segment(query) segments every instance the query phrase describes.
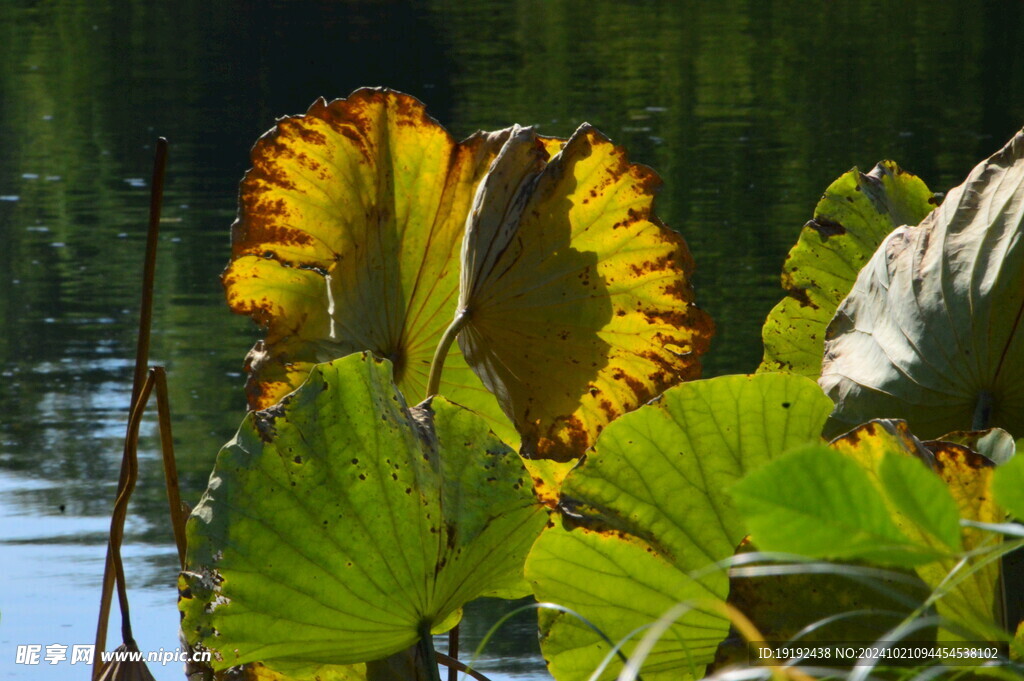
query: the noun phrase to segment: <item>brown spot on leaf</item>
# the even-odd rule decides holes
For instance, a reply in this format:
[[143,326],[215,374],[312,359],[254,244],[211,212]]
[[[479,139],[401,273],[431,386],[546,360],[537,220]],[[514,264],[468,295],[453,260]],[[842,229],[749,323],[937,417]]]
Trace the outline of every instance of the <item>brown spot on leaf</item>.
[[827,241],[831,237],[845,234],[847,230],[842,224],[824,216],[817,216],[804,225],[817,231],[823,241]]
[[[620,413],[618,409],[608,400],[600,400],[600,409],[605,413],[609,421],[615,419]],[[602,429],[600,425],[598,427],[598,433]]]
[[[580,418],[574,414],[566,418],[557,420],[548,431],[549,436],[538,438],[535,450],[537,458],[550,459],[563,462],[579,457],[590,446],[590,439],[586,427]],[[565,432],[559,433],[560,429]]]
[[649,209],[639,210],[631,207],[627,211],[627,217],[613,224],[611,229],[615,230],[629,227],[638,222],[647,220],[649,215]]
[[797,301],[802,307],[809,307],[813,309],[819,309],[819,306],[810,300],[806,289],[801,287],[793,287],[789,289],[789,295]]
[[681,329],[688,328],[692,322],[686,308],[680,309],[661,308],[657,309],[642,310],[649,323],[661,323],[675,329]]
[[453,522],[449,521],[445,523],[446,535],[446,545],[449,550],[453,550],[455,547],[457,528]]
[[652,261],[646,261],[639,265],[634,264],[630,264],[630,268],[635,276],[639,277],[652,272],[660,272],[666,270],[673,261],[672,255],[664,255]]
[[326,146],[327,142],[326,136],[321,132],[309,128],[304,125],[299,125],[294,127],[294,130],[302,140],[305,143],[315,146]]
[[665,286],[663,290],[665,294],[675,298],[683,302],[690,302],[693,297],[692,289],[686,281],[677,281]]
[[942,474],[949,466],[957,469],[980,470],[986,468],[992,468],[996,466],[991,460],[963,445],[940,441],[930,441],[923,443],[935,456],[936,469]]
[[634,394],[638,404],[644,404],[651,396],[651,391],[644,383],[632,375],[626,374],[620,374],[620,379],[627,385]]

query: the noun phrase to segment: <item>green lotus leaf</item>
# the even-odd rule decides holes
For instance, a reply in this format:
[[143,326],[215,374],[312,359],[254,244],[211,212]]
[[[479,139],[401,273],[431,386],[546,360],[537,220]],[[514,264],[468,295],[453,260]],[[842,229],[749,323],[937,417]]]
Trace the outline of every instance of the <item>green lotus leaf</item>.
[[[359,89],[345,99],[315,102],[304,115],[284,117],[253,146],[251,166],[240,186],[238,217],[232,229],[232,259],[222,278],[231,310],[250,316],[268,330],[247,357],[249,403],[252,408],[267,408],[299,386],[314,365],[366,349],[393,362],[397,386],[411,399],[423,398],[433,353],[456,308],[459,283],[459,257],[464,225],[476,188],[508,133],[478,133],[459,143],[410,95],[382,89]],[[509,442],[517,441],[514,429],[455,348],[448,354],[441,394],[488,417],[491,428]]]
[[[935,556],[947,555],[963,548],[959,523],[960,514],[958,497],[949,486],[935,455],[947,450],[950,443],[923,443],[912,434],[905,421],[875,420],[861,425],[831,442],[830,446],[858,463],[883,495],[892,517],[904,533],[913,541],[932,548]],[[929,467],[940,474],[928,473]]]
[[931,471],[920,461],[911,457],[890,455],[882,459],[878,472],[887,499],[923,533],[937,540],[941,550],[957,552],[963,548],[960,534],[958,506],[941,479]]
[[898,563],[907,542],[889,516],[885,501],[864,472],[855,462],[822,445],[788,453],[772,465],[753,472],[732,488],[737,507],[751,531],[753,540],[765,550],[836,559],[862,558]]
[[[748,476],[732,488],[737,507],[746,520],[753,539],[761,549],[838,560],[862,559],[893,566],[912,566],[933,561],[940,555],[901,532],[893,518],[883,492],[854,459],[824,445],[815,445],[791,452]],[[937,524],[944,538],[948,532],[942,521],[950,522],[958,541],[959,530],[955,504],[940,481],[921,464],[909,461],[914,467],[906,467],[884,459],[879,473],[888,482],[902,474],[911,476],[901,491],[929,481],[926,476],[931,475],[945,497],[939,496],[921,504],[919,495],[901,502],[917,517],[924,517],[930,529]],[[934,488],[924,485],[920,497]]]
[[782,283],[787,295],[770,313],[763,327],[764,358],[759,371],[789,371],[817,379],[820,375],[826,328],[843,298],[849,293],[859,272],[885,237],[896,227],[906,224],[918,224],[934,207],[937,201],[923,181],[891,161],[882,161],[870,172],[864,175],[855,168],[844,174],[829,186],[816,207],[813,218],[806,224],[783,266]]
[[859,274],[857,282],[830,324],[820,383],[837,404],[828,429],[833,434],[875,417],[905,419],[916,435],[930,439],[950,430],[1001,427],[1018,436],[1024,433],[1024,278],[1024,132],[1020,132],[997,154],[977,166],[963,184],[950,191],[942,205],[916,227],[901,227],[888,236]]
[[[796,375],[762,374],[751,376],[728,376],[686,383],[666,391],[660,398],[616,420],[603,431],[591,453],[562,481],[561,504],[565,526],[547,527],[529,554],[525,571],[538,600],[554,602],[575,610],[617,642],[639,627],[650,624],[678,602],[694,599],[695,609],[681,617],[658,643],[642,673],[645,680],[699,677],[729,629],[728,621],[708,607],[708,602],[725,600],[729,581],[723,570],[711,569],[697,579],[691,574],[732,555],[747,531],[726,488],[785,450],[817,439],[831,404],[811,380]],[[610,646],[571,615],[561,613],[542,617],[542,648],[552,674],[560,681],[584,679],[599,665]],[[601,678],[613,678],[621,666],[615,662]],[[623,648],[629,654],[642,632]]]
[[188,521],[188,554],[180,585],[184,638],[213,651],[217,670],[251,661],[339,665],[375,660],[410,647],[426,630],[441,631],[457,623],[463,604],[482,595],[523,595],[522,560],[547,518],[542,506],[535,500],[519,457],[493,434],[479,416],[440,397],[410,409],[393,383],[390,363],[363,352],[316,367],[303,385],[276,407],[248,414],[235,438],[220,452],[208,489]]
[[[938,441],[922,444],[910,435],[905,423],[901,422],[876,421],[864,425],[833,441],[832,446],[857,459],[873,476],[883,458],[903,450],[905,456],[924,460],[930,463],[956,504],[958,517],[985,523],[1003,522],[1006,513],[996,502],[992,487],[994,463],[961,444]],[[998,562],[985,562],[984,555],[974,555],[961,565],[958,554],[916,567],[916,573],[932,588],[942,588],[943,595],[936,605],[939,614],[983,633],[1001,618],[1001,607],[997,594],[999,571]],[[966,554],[996,542],[996,535],[976,528],[962,527],[960,531],[960,545]],[[942,551],[934,536],[915,523],[905,521],[897,512],[897,520],[904,532]],[[954,640],[959,638],[947,629],[941,629],[940,638]],[[974,440],[987,440],[986,433],[978,433]],[[955,570],[957,579],[949,580],[949,574]],[[899,500],[891,499],[895,509]]]
[[634,409],[672,385],[700,376],[700,357],[706,350],[714,328],[708,315],[696,307],[690,280],[694,263],[683,238],[662,224],[652,207],[661,180],[650,168],[629,162],[626,151],[584,123],[558,151],[529,129],[514,128],[479,188],[466,226],[457,324],[463,325],[457,339],[466,358],[521,433],[524,455],[565,461],[580,456],[613,419]]

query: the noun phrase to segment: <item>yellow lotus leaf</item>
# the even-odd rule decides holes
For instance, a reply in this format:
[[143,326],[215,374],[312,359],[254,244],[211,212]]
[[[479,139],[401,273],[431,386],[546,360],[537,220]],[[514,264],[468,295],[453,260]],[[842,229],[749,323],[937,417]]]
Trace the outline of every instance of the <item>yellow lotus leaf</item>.
[[[961,517],[984,523],[1002,523],[1007,513],[997,504],[992,491],[992,480],[996,469],[992,461],[961,444],[938,441],[927,443],[935,458],[936,470],[948,487],[958,505]],[[991,626],[1002,618],[1002,606],[999,590],[1000,562],[992,562],[982,565],[979,558],[972,558],[971,565],[979,564],[976,572],[953,588],[938,604],[939,612],[979,627]],[[965,549],[972,550],[989,545],[996,540],[990,532],[970,527],[963,527],[962,532]],[[953,567],[951,562],[928,565],[918,570],[921,577],[931,584],[941,582]]]
[[713,328],[710,318],[695,306],[690,280],[694,262],[682,237],[665,226],[653,213],[654,195],[661,182],[652,169],[629,162],[625,151],[586,123],[559,150],[529,129],[513,128],[477,192],[466,226],[458,314],[453,328],[462,328],[457,339],[466,358],[518,429],[525,456],[566,460],[581,455],[610,420],[639,406],[671,386],[700,376],[699,356],[706,351]]
[[[252,166],[241,183],[239,215],[232,229],[233,258],[222,278],[231,310],[250,316],[267,329],[266,337],[255,346],[247,358],[249,403],[252,408],[266,408],[297,387],[315,364],[367,349],[393,363],[396,383],[412,402],[423,398],[432,355],[455,310],[459,284],[459,255],[465,221],[477,186],[509,132],[478,133],[458,144],[412,96],[381,89],[360,89],[345,99],[315,102],[304,115],[281,118],[252,148]],[[493,399],[454,348],[448,357],[441,394],[486,416],[490,426],[507,440],[516,437]]]

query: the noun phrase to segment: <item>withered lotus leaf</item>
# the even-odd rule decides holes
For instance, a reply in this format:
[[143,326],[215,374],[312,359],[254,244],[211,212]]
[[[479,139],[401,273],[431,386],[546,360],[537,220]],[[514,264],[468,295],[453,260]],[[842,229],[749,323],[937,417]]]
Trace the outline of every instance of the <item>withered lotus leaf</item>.
[[682,237],[665,226],[653,212],[653,201],[661,181],[651,168],[629,162],[625,151],[592,127],[584,123],[560,149],[531,130],[514,127],[476,193],[462,250],[462,275],[458,313],[464,325],[457,339],[464,355],[519,430],[525,456],[566,460],[581,455],[608,423],[674,385],[700,376],[700,355],[706,351],[713,328],[710,318],[694,304],[691,255]]
[[1024,431],[1024,158],[1024,130],[995,155],[977,166],[963,184],[951,190],[942,204],[917,226],[899,228],[888,236],[859,275],[852,290],[829,325],[820,384],[837,404],[828,431],[835,434],[874,417],[905,418],[916,435],[930,439],[950,430],[1000,427],[1019,437]]
[[[459,144],[426,112],[423,104],[409,95],[382,89],[359,89],[346,99],[315,102],[304,115],[284,117],[252,148],[252,166],[241,183],[239,213],[232,230],[232,259],[222,278],[231,310],[250,316],[268,330],[247,357],[249,402],[251,408],[266,408],[300,385],[314,364],[366,349],[393,362],[397,385],[411,399],[422,399],[434,349],[455,311],[459,282],[459,252],[465,221],[476,187],[508,133],[477,133]],[[495,431],[510,441],[515,435],[496,404],[454,348],[447,358],[441,394],[484,415]]]

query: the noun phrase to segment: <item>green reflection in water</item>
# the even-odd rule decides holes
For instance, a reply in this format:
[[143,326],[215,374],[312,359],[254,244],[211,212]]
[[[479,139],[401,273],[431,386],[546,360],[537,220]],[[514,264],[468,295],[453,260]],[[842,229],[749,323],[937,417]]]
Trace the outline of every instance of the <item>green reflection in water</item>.
[[[386,85],[416,94],[458,136],[515,122],[538,125],[543,133],[566,135],[585,119],[628,148],[633,159],[656,167],[665,182],[657,208],[666,222],[686,235],[697,262],[698,299],[719,324],[705,374],[753,371],[761,357],[759,326],[780,295],[777,283],[782,261],[825,186],[854,164],[865,170],[882,158],[893,158],[940,190],[948,189],[1024,123],[1024,55],[1022,7],[1016,3],[837,3],[560,0],[389,2],[96,2],[14,0],[0,5],[0,445],[0,474],[11,478],[9,502],[22,513],[51,519],[55,537],[66,520],[105,517],[112,503],[131,374],[152,141],[158,133],[171,139],[152,360],[167,365],[183,488],[190,503],[198,500],[219,445],[231,437],[243,413],[241,360],[257,333],[247,321],[227,313],[217,276],[229,257],[228,231],[249,146],[281,114],[301,112],[317,96],[338,97],[361,85]],[[153,546],[134,561],[135,582],[165,589],[174,576],[152,421],[148,422],[130,542]],[[505,655],[537,649],[528,628],[495,648]],[[100,559],[77,581],[56,588],[85,589]],[[172,606],[144,618],[177,618]],[[469,628],[486,630],[488,609]],[[18,544],[3,544],[0,549],[18,558]],[[92,529],[81,540],[94,545],[100,538]],[[62,543],[43,532],[35,541]]]

